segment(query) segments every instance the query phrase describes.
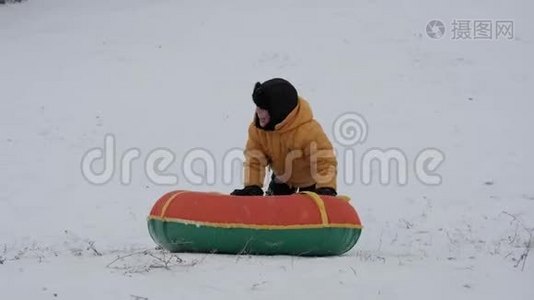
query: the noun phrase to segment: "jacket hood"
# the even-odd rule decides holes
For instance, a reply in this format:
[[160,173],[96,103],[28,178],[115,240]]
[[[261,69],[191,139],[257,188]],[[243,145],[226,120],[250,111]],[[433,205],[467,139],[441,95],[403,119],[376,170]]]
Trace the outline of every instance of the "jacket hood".
[[305,123],[309,122],[313,120],[313,113],[309,104],[306,100],[299,96],[295,107],[289,112],[286,115],[281,121],[273,125],[272,129],[268,128],[264,128],[260,127],[258,117],[255,113],[254,123],[257,128],[269,131],[284,132],[291,130]]

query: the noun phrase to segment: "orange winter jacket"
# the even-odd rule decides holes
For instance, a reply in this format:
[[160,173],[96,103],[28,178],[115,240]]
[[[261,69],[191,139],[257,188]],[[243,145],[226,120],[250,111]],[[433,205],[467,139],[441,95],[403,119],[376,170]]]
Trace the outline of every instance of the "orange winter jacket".
[[316,184],[316,188],[329,187],[336,189],[337,164],[332,145],[319,123],[313,117],[312,111],[307,101],[300,97],[297,105],[282,122],[276,125],[273,131],[264,130],[257,127],[253,121],[248,128],[248,139],[245,151],[245,186],[256,185],[263,187],[265,168],[269,166],[277,178],[292,187],[306,187]]

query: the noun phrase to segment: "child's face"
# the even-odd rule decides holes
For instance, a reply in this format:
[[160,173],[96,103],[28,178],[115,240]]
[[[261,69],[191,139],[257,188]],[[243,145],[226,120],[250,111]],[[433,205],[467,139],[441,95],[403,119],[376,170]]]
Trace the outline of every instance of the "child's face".
[[260,126],[263,127],[264,127],[268,124],[270,120],[270,116],[268,111],[259,107],[256,107],[256,113],[258,117]]

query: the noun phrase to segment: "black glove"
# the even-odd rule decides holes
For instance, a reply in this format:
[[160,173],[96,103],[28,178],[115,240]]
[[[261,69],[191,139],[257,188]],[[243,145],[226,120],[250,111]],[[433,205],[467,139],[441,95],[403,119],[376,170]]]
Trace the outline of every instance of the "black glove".
[[333,188],[327,187],[323,187],[315,190],[316,195],[317,194],[322,195],[336,196],[337,194],[336,190]]
[[246,186],[245,188],[241,189],[235,189],[231,194],[231,195],[242,196],[263,196],[264,192],[263,191],[259,186],[255,185],[251,186]]

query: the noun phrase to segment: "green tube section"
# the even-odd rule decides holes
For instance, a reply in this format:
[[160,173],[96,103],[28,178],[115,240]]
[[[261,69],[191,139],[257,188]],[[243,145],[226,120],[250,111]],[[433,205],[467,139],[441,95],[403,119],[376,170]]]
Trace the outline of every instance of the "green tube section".
[[280,255],[313,256],[327,256],[340,255],[352,249],[359,239],[361,232],[361,228],[330,227],[321,228],[277,229],[235,228],[227,228],[195,224],[191,224],[148,218],[148,227],[150,235],[157,244],[171,252],[187,252],[233,254]]

